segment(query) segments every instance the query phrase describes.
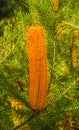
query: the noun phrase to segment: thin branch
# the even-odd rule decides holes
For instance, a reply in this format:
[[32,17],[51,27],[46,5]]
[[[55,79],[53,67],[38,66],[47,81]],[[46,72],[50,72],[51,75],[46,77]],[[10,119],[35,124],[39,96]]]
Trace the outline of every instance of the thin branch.
[[26,28],[19,37],[15,46],[12,47],[12,48],[8,53],[0,62],[0,64],[12,53],[10,52],[14,52],[13,51],[18,44],[18,42],[22,37],[24,35],[22,35],[25,31],[26,33]]
[[56,46],[55,37],[54,40],[54,46],[53,59],[53,72],[55,67],[56,54]]
[[75,110],[79,109],[78,105],[77,107],[71,108],[68,109],[70,110]]
[[66,98],[72,101],[75,100],[75,99],[76,98],[72,97],[65,95]]
[[1,63],[9,56],[11,52],[15,49],[16,45],[14,46],[13,47],[9,52],[0,62]]
[[54,100],[52,104],[48,104],[47,107],[52,105],[54,103],[60,99],[72,88],[76,83],[77,82],[79,81],[79,78],[77,78],[65,91],[55,100]]
[[68,92],[76,83],[77,82],[79,81],[79,78],[77,78],[65,91],[54,101],[56,102],[58,100]]
[[68,5],[63,8],[62,7],[62,11],[61,9],[58,14],[55,16],[57,17],[63,12],[67,10],[71,3],[70,1],[68,4]]
[[53,75],[55,66],[56,54],[56,48],[55,37],[54,38],[54,42],[53,47],[54,45],[53,57],[53,64],[52,71],[50,79],[49,85],[48,89],[49,87],[48,92],[52,83]]
[[79,26],[73,25],[72,23],[65,21],[62,22],[65,24],[71,26],[77,29],[79,29]]

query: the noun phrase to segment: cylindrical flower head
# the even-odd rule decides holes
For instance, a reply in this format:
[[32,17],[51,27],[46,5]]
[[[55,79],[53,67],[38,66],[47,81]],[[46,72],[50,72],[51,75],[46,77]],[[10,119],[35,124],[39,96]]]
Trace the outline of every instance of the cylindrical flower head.
[[29,99],[30,105],[32,108],[32,109],[37,110],[43,110],[41,109],[45,108],[46,104],[46,100],[48,87],[48,79],[47,64],[47,59],[46,44],[45,38],[44,31],[43,27],[39,25],[34,25],[36,26],[31,26],[29,27],[27,36],[28,38],[27,43],[28,41],[28,49],[29,65],[30,81],[29,95]]

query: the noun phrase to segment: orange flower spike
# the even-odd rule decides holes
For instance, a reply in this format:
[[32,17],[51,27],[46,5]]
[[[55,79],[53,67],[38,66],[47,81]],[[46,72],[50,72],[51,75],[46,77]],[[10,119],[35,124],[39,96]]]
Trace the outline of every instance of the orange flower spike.
[[48,82],[47,67],[47,56],[46,51],[45,38],[43,28],[42,26],[35,25],[37,26],[31,26],[28,30],[28,45],[29,53],[28,51],[29,55],[29,63],[30,79],[30,87],[29,94],[30,106],[33,108],[31,109],[39,110],[43,109],[45,107],[46,103],[46,99],[48,86]]

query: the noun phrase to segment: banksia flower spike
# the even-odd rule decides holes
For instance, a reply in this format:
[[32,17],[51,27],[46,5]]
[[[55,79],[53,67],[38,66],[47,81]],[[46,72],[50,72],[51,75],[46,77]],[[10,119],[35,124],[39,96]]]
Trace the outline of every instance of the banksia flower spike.
[[29,96],[30,105],[32,109],[37,110],[43,110],[41,109],[45,108],[46,104],[46,99],[48,87],[48,81],[47,66],[47,56],[46,52],[45,37],[43,27],[39,25],[34,25],[36,26],[30,26],[28,30],[28,36],[27,34],[28,40],[28,51],[29,61],[29,65],[30,81]]

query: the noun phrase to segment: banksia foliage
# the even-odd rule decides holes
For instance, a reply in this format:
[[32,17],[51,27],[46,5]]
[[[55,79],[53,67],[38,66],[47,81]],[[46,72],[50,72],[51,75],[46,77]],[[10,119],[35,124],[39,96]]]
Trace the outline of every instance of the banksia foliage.
[[62,23],[61,25],[61,23],[58,23],[57,25],[56,32],[57,30],[57,34],[61,39],[63,35]]
[[41,109],[45,108],[46,104],[46,99],[48,87],[48,81],[47,66],[47,56],[46,52],[45,37],[43,27],[38,25],[33,26],[29,27],[28,32],[28,50],[29,60],[29,64],[30,80],[30,84],[29,95],[30,105],[32,109],[37,110],[43,110]]
[[72,65],[74,68],[79,67],[79,30],[75,30],[73,33],[73,37],[72,46]]
[[15,110],[14,112],[14,108],[16,110],[24,108],[24,104],[23,103],[16,100],[17,99],[12,98],[11,101],[11,105],[13,109],[12,111],[13,121],[14,125],[17,126],[20,122],[19,118],[17,117],[19,116],[16,112]]
[[54,6],[53,7],[54,11],[57,11],[59,7],[60,1],[61,0],[55,0],[54,2]]

